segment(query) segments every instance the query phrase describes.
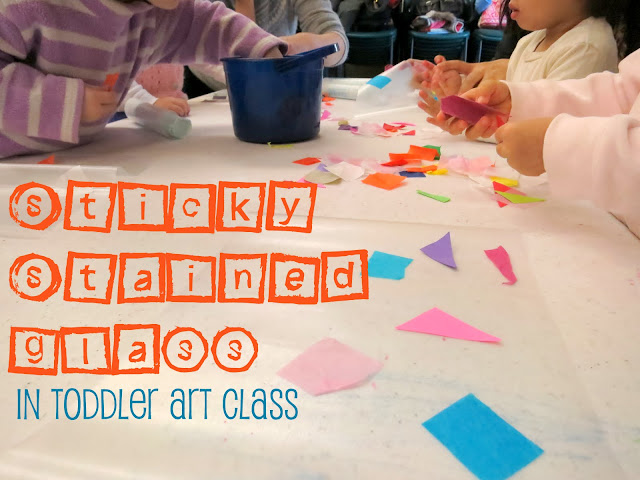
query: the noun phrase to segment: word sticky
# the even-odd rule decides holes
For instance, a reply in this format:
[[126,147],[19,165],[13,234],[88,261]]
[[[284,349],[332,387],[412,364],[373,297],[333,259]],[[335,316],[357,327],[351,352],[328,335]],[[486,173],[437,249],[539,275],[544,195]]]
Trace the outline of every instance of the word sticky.
[[389,77],[378,75],[367,82],[367,84],[372,85],[380,89],[384,88],[384,87],[392,81]]
[[434,308],[426,312],[403,324],[396,327],[399,330],[422,333],[479,342],[500,342],[499,338],[495,337],[473,327],[437,308]]
[[442,264],[455,269],[457,266],[453,257],[450,234],[449,232],[439,240],[420,249],[425,255]]
[[508,281],[502,283],[508,285],[512,285],[516,283],[517,279],[513,271],[513,270],[508,252],[501,246],[492,250],[485,250],[485,253],[502,274]]
[[405,178],[399,175],[379,173],[375,173],[370,175],[362,181],[363,183],[383,189],[392,190],[400,186],[404,182]]
[[368,262],[368,271],[369,277],[382,278],[396,280],[404,279],[406,268],[412,263],[413,259],[405,257],[375,251]]
[[508,200],[513,203],[519,204],[526,203],[543,202],[546,200],[538,198],[525,196],[507,192],[499,192],[501,191],[495,193],[497,193]]
[[424,196],[438,201],[444,203],[450,202],[450,198],[443,196],[432,194],[419,190],[417,190],[417,193]]
[[461,119],[472,125],[477,123],[482,117],[489,114],[499,115],[504,115],[503,113],[490,107],[458,96],[453,95],[443,98],[441,101],[441,111],[447,115]]
[[424,427],[441,443],[470,471],[481,480],[505,480],[529,464],[542,454],[543,450],[520,433],[475,396],[470,394],[450,406],[424,423]]
[[320,163],[320,159],[313,157],[305,157],[307,158],[300,159],[293,162],[292,163],[303,165],[307,165],[305,166],[312,165],[318,163]]
[[381,369],[383,364],[331,338],[325,338],[309,348],[280,370],[278,375],[302,388],[307,392],[314,396],[354,387],[366,380]]

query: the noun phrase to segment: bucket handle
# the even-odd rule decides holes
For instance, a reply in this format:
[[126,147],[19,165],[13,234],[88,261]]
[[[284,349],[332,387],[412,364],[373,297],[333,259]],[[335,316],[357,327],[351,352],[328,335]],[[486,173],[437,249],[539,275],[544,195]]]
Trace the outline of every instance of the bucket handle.
[[339,51],[339,44],[332,44],[325,46],[300,54],[287,57],[276,63],[275,68],[279,73],[282,73],[315,60],[326,57]]

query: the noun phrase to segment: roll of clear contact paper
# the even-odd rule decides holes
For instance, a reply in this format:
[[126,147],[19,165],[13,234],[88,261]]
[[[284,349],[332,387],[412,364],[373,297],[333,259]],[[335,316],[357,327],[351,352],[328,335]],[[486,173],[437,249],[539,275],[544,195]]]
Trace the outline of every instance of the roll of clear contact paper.
[[357,96],[359,88],[367,83],[370,79],[362,78],[324,78],[322,89],[324,93],[331,97],[343,99],[355,100]]
[[177,139],[182,139],[190,132],[192,125],[189,119],[181,117],[174,112],[158,108],[151,104],[137,99],[131,99],[126,102],[125,107],[125,114],[135,122],[145,128],[156,132],[168,138]]

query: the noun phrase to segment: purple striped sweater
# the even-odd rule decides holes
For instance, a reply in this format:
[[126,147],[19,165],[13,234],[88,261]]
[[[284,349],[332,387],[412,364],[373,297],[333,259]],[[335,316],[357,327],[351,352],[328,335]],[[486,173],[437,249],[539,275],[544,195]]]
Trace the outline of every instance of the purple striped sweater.
[[119,77],[114,90],[122,99],[138,72],[146,66],[158,63],[218,63],[219,59],[228,56],[260,57],[276,45],[285,53],[286,44],[262,30],[243,16],[226,8],[222,2],[211,3],[206,0],[183,0],[176,10],[162,10],[144,2],[122,3],[115,0],[0,0],[0,158],[16,155],[58,150],[89,141],[103,130],[107,120],[91,124],[80,124],[85,84],[96,86],[103,85],[107,74],[118,73]]

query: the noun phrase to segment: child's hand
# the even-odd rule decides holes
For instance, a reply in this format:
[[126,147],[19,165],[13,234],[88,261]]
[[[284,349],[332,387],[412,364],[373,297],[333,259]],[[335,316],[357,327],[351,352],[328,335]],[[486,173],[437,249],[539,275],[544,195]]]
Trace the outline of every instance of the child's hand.
[[268,51],[266,53],[263,58],[282,58],[283,56],[278,46],[274,47]]
[[186,117],[190,112],[190,107],[187,100],[181,98],[169,97],[162,97],[154,102],[154,106],[163,109],[175,112],[177,114],[182,117]]
[[492,80],[498,81],[506,79],[506,74],[508,66],[508,60],[498,60],[489,62],[473,63],[469,63],[458,60],[452,60],[448,61],[440,60],[441,57],[435,57],[438,64],[437,70],[444,76],[448,72],[455,72],[459,74],[461,79],[459,90],[455,93],[460,95],[476,87],[482,83]]
[[[477,88],[471,90],[461,96],[467,99],[475,101],[493,108],[503,113],[505,118],[509,118],[512,106],[510,91],[506,83],[495,81],[489,81],[482,84]],[[466,134],[467,138],[473,140],[480,137],[487,138],[492,136],[500,126],[496,115],[482,117],[480,121],[466,130]]]
[[500,156],[507,159],[510,166],[522,174],[530,176],[538,176],[545,172],[543,158],[544,138],[553,118],[537,118],[539,119],[528,120],[505,125],[496,131],[496,140],[498,141],[497,152]]
[[84,95],[81,119],[81,123],[92,123],[101,120],[110,116],[116,111],[118,104],[118,97],[115,93],[108,90],[104,87],[96,87],[85,84],[84,89]]
[[424,81],[421,85],[418,93],[422,101],[418,103],[418,106],[430,116],[428,117],[436,117],[440,112],[440,102],[434,98],[434,95],[428,82]]
[[421,60],[409,59],[408,62],[410,63],[413,70],[413,74],[412,78],[410,82],[411,86],[414,90],[422,88],[424,83],[427,83],[428,88],[430,88],[432,75],[435,65],[427,60]]

